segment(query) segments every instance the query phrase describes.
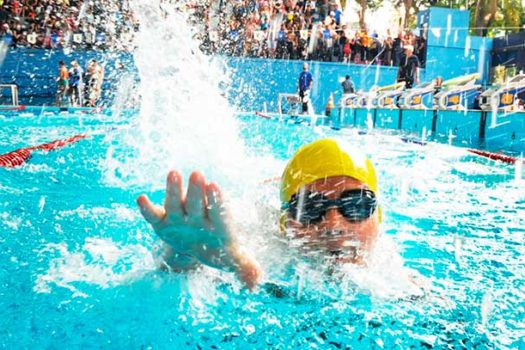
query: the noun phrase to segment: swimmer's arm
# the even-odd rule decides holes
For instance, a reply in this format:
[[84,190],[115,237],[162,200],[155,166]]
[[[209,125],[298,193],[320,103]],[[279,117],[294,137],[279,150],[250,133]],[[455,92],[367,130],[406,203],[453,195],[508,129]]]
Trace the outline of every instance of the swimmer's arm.
[[168,175],[164,207],[154,206],[144,194],[136,200],[143,216],[151,224],[156,234],[171,248],[164,251],[166,266],[176,271],[182,271],[196,267],[202,264],[223,270],[235,272],[241,281],[250,289],[254,288],[262,278],[262,271],[257,261],[237,243],[237,230],[233,229],[230,217],[218,186],[213,183],[207,183],[201,172],[192,172],[186,195],[182,192],[182,174],[172,171]]
[[197,259],[190,255],[182,253],[178,253],[174,251],[172,247],[163,241],[162,245],[156,253],[157,253],[160,259],[159,268],[164,271],[168,271],[173,272],[182,273],[194,270],[202,265]]

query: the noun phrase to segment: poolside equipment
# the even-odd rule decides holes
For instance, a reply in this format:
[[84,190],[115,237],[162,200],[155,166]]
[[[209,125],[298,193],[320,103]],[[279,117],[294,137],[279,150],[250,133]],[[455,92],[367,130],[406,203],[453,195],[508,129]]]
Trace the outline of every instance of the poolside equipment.
[[343,94],[339,101],[339,104],[340,108],[348,108],[357,107],[357,99],[359,95],[356,93],[352,93],[348,94]]
[[365,92],[359,92],[357,97],[356,98],[355,103],[355,107],[362,108],[371,108],[375,107],[374,104],[377,95],[373,88],[369,91]]
[[373,108],[378,107],[381,99],[383,104],[387,103],[391,106],[395,106],[396,101],[394,97],[400,94],[405,85],[405,81],[381,87],[374,87],[369,91],[360,91],[354,94],[344,94],[340,100],[340,106],[343,108],[349,107],[366,108]]
[[401,91],[405,87],[405,82],[395,83],[390,85],[379,87],[373,87],[369,92],[361,93],[357,99],[357,107],[366,108],[374,108],[378,107],[379,97],[385,94],[390,94],[392,93],[396,94]]
[[[278,113],[283,114],[300,115],[300,108],[303,102],[299,94],[293,93],[278,93]],[[307,99],[308,110],[308,114],[315,114],[315,112],[310,98]],[[286,110],[283,108],[287,107]]]
[[400,108],[409,109],[429,109],[433,108],[435,85],[435,81],[430,81],[418,85],[411,89],[405,90],[399,98],[399,104]]
[[384,108],[397,108],[398,100],[403,93],[403,89],[405,88],[406,83],[405,81],[390,85],[391,89],[385,89],[386,87],[381,88],[378,92],[377,99],[377,107]]
[[331,93],[328,100],[327,104],[325,108],[325,114],[326,116],[330,116],[331,115],[331,111],[334,107],[334,102],[333,93]]
[[15,84],[0,84],[0,96],[4,95],[3,94],[2,92],[6,89],[8,89],[10,91],[11,95],[11,105],[16,107],[17,106],[19,105],[18,98],[18,86]]
[[476,103],[476,99],[481,95],[481,85],[475,83],[480,77],[480,73],[475,73],[445,81],[443,84],[443,90],[434,96],[434,104],[438,109],[447,110],[461,110],[474,109]]
[[31,147],[22,148],[5,154],[0,155],[0,167],[9,168],[14,168],[23,165],[31,156],[33,151],[37,150],[48,151],[55,150],[78,141],[87,137],[87,134],[80,134],[61,140],[57,140],[47,143]]
[[479,97],[480,108],[487,111],[504,110],[516,110],[520,108],[519,103],[525,101],[525,74],[519,74],[504,83],[503,85],[497,86],[483,92]]

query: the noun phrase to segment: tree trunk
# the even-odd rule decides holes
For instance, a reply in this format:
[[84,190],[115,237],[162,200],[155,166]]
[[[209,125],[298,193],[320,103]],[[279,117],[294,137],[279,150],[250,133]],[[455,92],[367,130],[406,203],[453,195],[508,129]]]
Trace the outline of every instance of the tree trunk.
[[410,15],[410,11],[413,5],[413,0],[403,0],[404,8],[405,9],[404,18],[403,28],[406,29],[409,27]]
[[483,36],[487,34],[487,29],[494,20],[497,10],[497,0],[478,0],[476,5],[475,16],[475,34]]
[[365,15],[367,7],[367,0],[358,0],[358,3],[360,7],[359,12],[358,10],[359,24],[362,32],[366,30]]

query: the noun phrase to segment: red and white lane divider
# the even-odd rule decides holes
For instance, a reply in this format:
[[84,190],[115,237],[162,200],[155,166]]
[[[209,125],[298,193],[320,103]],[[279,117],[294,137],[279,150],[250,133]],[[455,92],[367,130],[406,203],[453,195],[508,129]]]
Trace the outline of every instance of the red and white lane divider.
[[[468,151],[472,153],[492,160],[501,161],[505,163],[512,164],[514,164],[520,160],[519,158],[507,155],[500,153],[496,153],[485,151],[474,149],[467,149]],[[521,161],[523,162],[522,158]]]
[[0,167],[9,168],[14,168],[23,165],[31,156],[33,151],[37,150],[46,151],[50,151],[55,150],[76,142],[87,137],[87,134],[79,134],[73,136],[66,139],[51,141],[53,142],[46,143],[31,147],[21,148],[11,152],[4,154],[0,155]]
[[0,112],[5,111],[23,111],[27,108],[26,107],[25,105],[19,105],[21,106],[5,107],[0,107]]
[[265,119],[273,119],[268,115],[258,111],[257,112],[256,110],[255,115],[261,117]]

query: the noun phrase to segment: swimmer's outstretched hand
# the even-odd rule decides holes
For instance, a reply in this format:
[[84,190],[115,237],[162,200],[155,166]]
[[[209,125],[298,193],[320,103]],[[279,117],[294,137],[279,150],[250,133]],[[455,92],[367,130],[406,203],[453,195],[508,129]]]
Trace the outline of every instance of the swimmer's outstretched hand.
[[[183,191],[183,182],[182,175],[175,171],[170,171],[167,178],[167,184],[164,207],[153,205],[146,195],[141,195],[136,199],[143,216],[152,226],[158,236],[180,257],[179,261],[194,259],[206,265],[225,270],[235,271],[243,283],[250,289],[254,288],[261,279],[262,271],[256,260],[247,253],[238,245],[235,231],[231,228],[232,223],[218,186],[214,183],[207,183],[202,173],[196,171],[191,174],[186,195]],[[175,269],[185,269],[181,266],[171,266]],[[171,261],[177,265],[177,258]]]

